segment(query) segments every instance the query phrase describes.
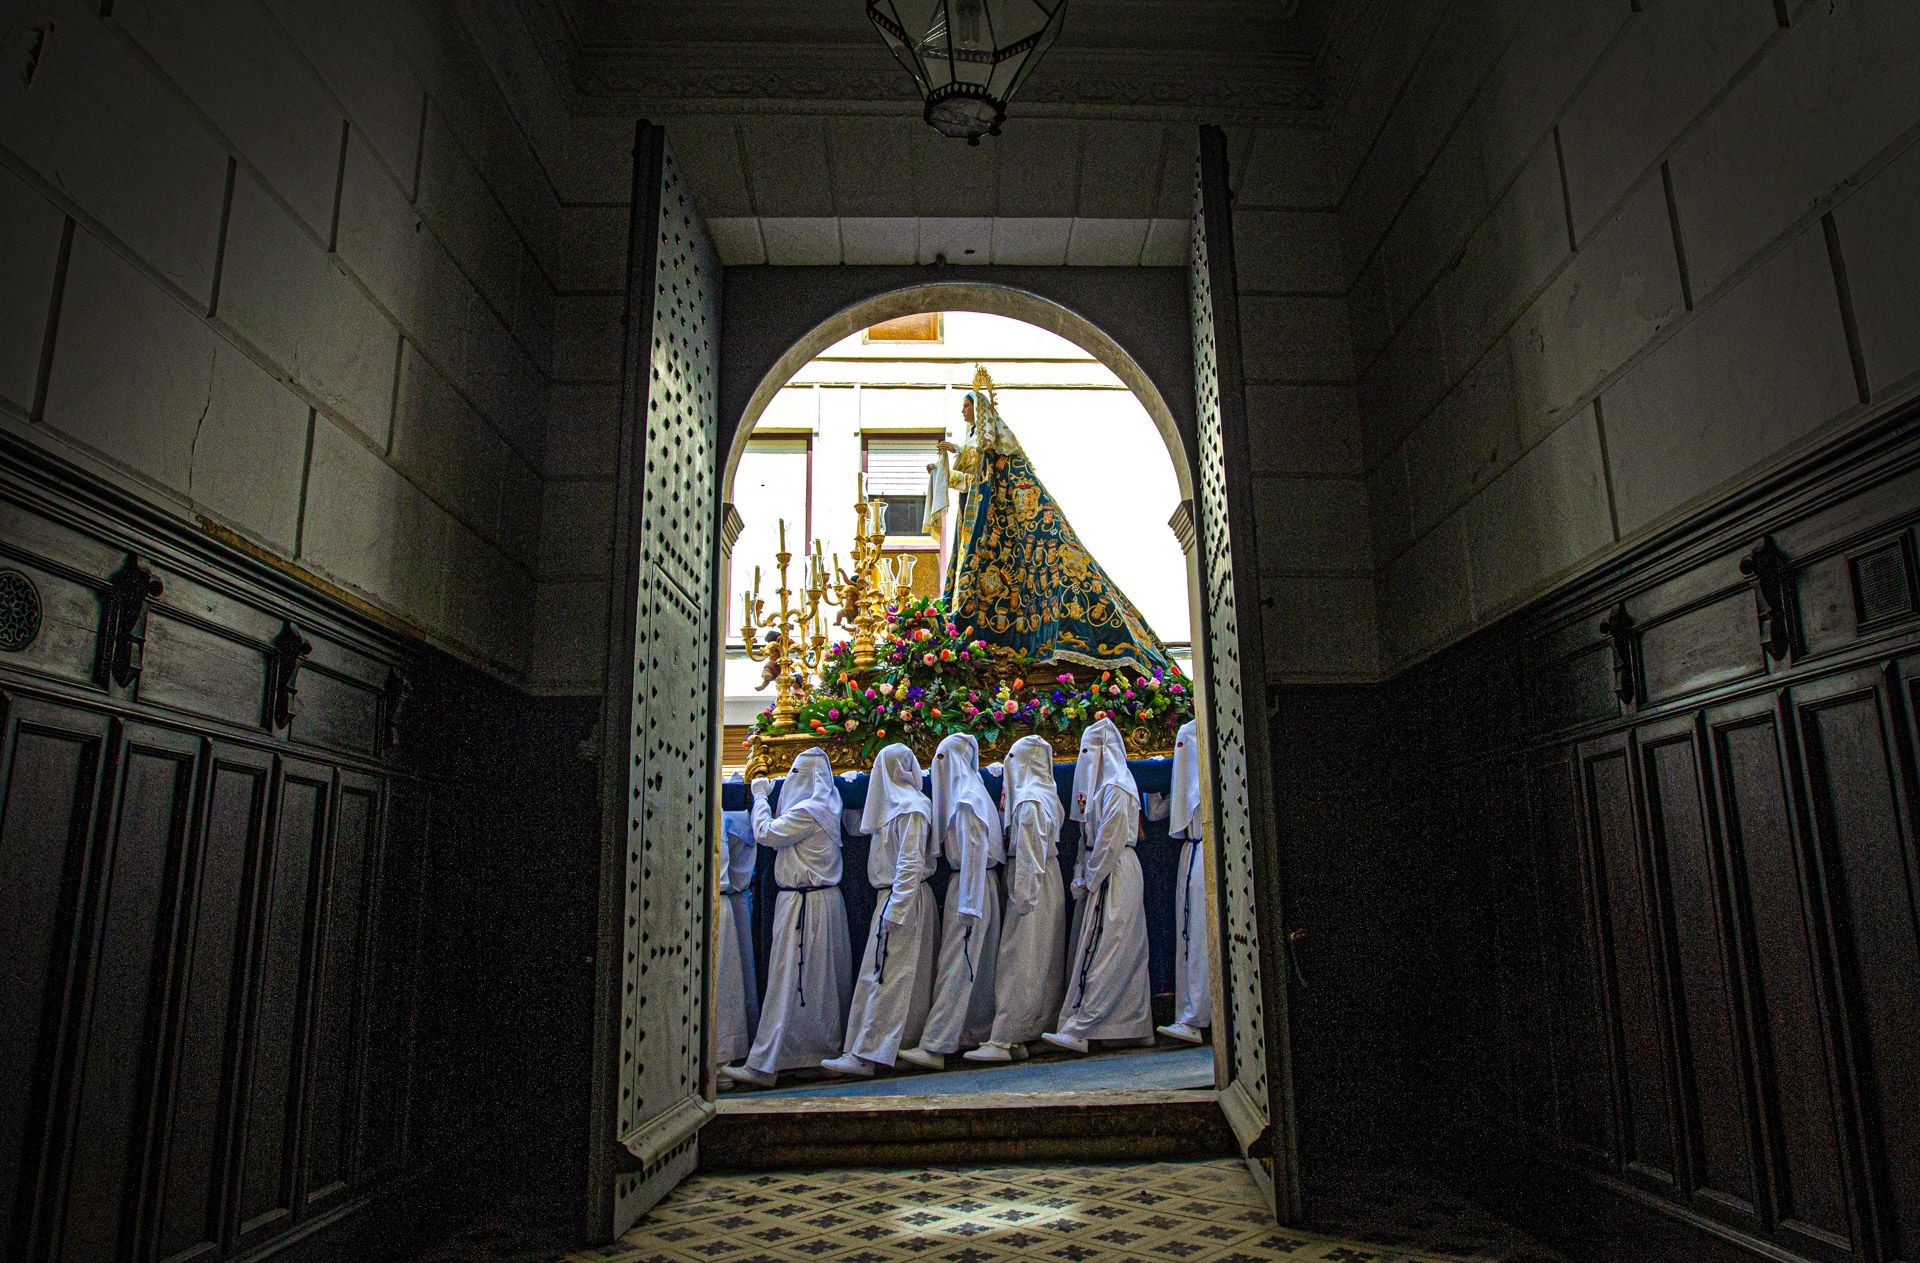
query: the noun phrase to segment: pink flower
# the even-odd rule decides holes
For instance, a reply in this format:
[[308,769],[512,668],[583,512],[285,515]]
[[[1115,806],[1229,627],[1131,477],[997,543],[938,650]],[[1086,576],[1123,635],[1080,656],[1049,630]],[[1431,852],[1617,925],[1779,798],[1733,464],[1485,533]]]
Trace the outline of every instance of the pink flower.
[[837,720],[840,718],[840,714],[837,708],[835,709],[830,709],[828,713],[828,718],[832,720]]
[[864,691],[864,697],[871,699],[876,697],[876,690],[870,687]]
[[922,655],[922,660],[924,665],[932,666],[936,661],[935,655],[929,652]]
[[1103,710],[1094,712],[1094,718],[1096,721],[1107,718],[1107,712]]
[[858,725],[858,721],[853,719],[849,719],[845,721],[843,726],[844,730],[850,732],[856,729]]
[[1134,699],[1136,695],[1132,688],[1125,691],[1125,697],[1129,699]]
[[951,622],[946,625],[946,631],[949,636],[954,636],[959,634],[957,626]]
[[969,651],[965,650],[962,650],[959,655],[959,659],[963,661],[969,660]]
[[1168,686],[1171,693],[1180,694],[1184,692],[1182,685],[1176,682]]
[[1108,686],[1107,692],[1111,695],[1119,695],[1121,691],[1119,684],[1112,684]]

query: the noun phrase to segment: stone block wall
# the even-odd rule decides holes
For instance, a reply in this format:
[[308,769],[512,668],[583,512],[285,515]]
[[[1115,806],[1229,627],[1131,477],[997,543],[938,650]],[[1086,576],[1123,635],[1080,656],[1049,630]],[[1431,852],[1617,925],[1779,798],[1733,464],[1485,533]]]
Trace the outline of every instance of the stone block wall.
[[13,8],[0,31],[0,272],[0,423],[188,519],[202,519],[357,595],[437,642],[515,682],[527,678],[541,556],[557,289],[566,282],[572,220],[549,169],[564,168],[565,114],[542,75],[512,74],[509,6],[284,0],[189,0],[92,6],[44,0]]
[[1337,200],[1380,620],[1380,671],[1390,675],[1801,450],[1899,402],[1920,384],[1914,224],[1920,202],[1920,9],[1883,0],[1558,1],[1500,4],[1419,2],[1384,27],[1332,129],[1335,168],[1354,163]]
[[1328,682],[1372,679],[1378,670],[1374,586],[1353,351],[1347,320],[1336,198],[1338,185],[1327,165],[1332,140],[1323,129],[1259,129],[1230,151],[1235,191],[1233,217],[1247,408],[1253,442],[1259,567],[1262,578],[1268,679],[1273,682]]

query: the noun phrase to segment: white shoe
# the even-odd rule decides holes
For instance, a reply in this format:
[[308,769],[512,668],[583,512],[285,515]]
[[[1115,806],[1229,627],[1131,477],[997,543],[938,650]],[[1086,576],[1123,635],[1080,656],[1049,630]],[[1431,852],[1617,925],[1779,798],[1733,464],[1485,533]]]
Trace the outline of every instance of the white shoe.
[[1045,1032],[1041,1037],[1045,1042],[1055,1047],[1079,1054],[1086,1054],[1089,1050],[1089,1045],[1087,1040],[1056,1032]]
[[1010,1047],[989,1042],[962,1054],[965,1060],[981,1063],[1011,1063],[1016,1059]]
[[837,1057],[823,1060],[820,1064],[825,1069],[839,1075],[862,1078],[872,1077],[875,1071],[873,1064],[854,1054],[848,1053]]
[[932,1071],[941,1071],[945,1069],[946,1063],[945,1055],[930,1052],[918,1047],[899,1050],[898,1059],[920,1068]]
[[1175,1023],[1157,1027],[1159,1034],[1187,1043],[1196,1045],[1204,1042],[1205,1036],[1201,1031],[1183,1023]]
[[720,1073],[725,1079],[736,1085],[770,1088],[777,1084],[777,1075],[758,1071],[742,1063],[737,1065],[721,1067]]

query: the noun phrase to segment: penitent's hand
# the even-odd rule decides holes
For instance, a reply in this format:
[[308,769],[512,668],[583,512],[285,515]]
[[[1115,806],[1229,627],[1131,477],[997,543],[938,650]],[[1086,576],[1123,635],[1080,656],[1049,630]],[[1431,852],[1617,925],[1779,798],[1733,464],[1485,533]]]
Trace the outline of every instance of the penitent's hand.
[[751,782],[750,792],[756,799],[770,794],[773,788],[771,780],[765,777],[757,777]]

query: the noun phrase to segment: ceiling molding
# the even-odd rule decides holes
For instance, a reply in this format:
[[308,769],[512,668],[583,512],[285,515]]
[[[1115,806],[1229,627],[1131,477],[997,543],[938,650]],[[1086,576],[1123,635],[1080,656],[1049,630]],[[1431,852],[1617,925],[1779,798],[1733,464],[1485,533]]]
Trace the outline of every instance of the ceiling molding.
[[[575,87],[598,108],[613,107],[660,114],[758,112],[789,106],[813,112],[898,112],[900,104],[919,100],[910,80],[878,46],[655,44],[640,48],[589,47],[581,50],[575,64]],[[1318,112],[1323,102],[1322,79],[1311,55],[1259,54],[1098,52],[1056,49],[1015,100],[1014,111],[1032,117],[1090,114],[1119,119],[1251,122]]]

